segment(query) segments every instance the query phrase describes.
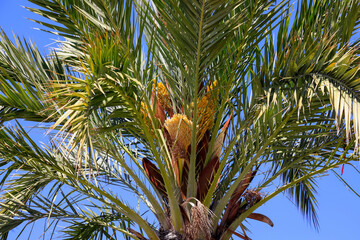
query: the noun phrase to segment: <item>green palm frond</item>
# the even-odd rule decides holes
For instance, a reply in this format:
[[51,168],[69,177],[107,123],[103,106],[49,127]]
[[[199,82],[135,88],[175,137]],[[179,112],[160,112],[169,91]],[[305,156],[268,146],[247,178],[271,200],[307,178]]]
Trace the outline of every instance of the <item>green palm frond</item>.
[[[354,12],[358,12],[359,4],[352,1],[335,2],[331,1],[302,1],[298,6],[293,25],[290,25],[290,15],[281,23],[276,42],[270,37],[266,40],[265,53],[259,76],[259,83],[257,87],[262,86],[263,92],[258,92],[259,97],[265,93],[268,97],[280,90],[286,97],[294,97],[302,107],[298,114],[298,120],[303,117],[306,122],[299,125],[295,124],[297,132],[301,133],[301,139],[295,131],[291,131],[281,141],[281,149],[297,154],[294,150],[294,143],[300,145],[299,151],[309,148],[313,148],[320,143],[326,141],[332,142],[336,138],[340,140],[343,136],[335,136],[345,129],[347,142],[348,142],[352,133],[359,142],[358,125],[358,65],[357,40],[354,40],[354,33],[358,27],[360,17]],[[313,207],[313,201],[308,201],[315,191],[299,191],[301,184],[289,191],[295,196],[297,204],[308,217]],[[328,155],[336,146],[325,146],[312,154]],[[286,139],[293,137],[293,144],[285,147]],[[288,177],[290,172],[295,170],[290,169],[283,174]],[[300,130],[306,126],[309,130],[304,133]],[[275,159],[282,159],[282,155],[276,154]],[[331,15],[327,15],[330,8],[334,10]],[[316,215],[311,213],[313,220],[316,220]],[[333,133],[332,137],[327,138],[328,133]],[[301,195],[308,192],[308,197]],[[325,131],[327,125],[331,128]],[[303,144],[308,140],[307,146]],[[322,18],[325,14],[328,18]],[[354,148],[357,149],[358,142]],[[309,159],[308,155],[305,159]]]
[[[89,216],[78,220],[70,219],[66,222],[70,225],[65,229],[63,231],[65,235],[63,239],[102,239],[104,235],[107,239],[115,239],[119,238],[128,240],[129,239],[137,239],[134,235],[127,231],[132,225],[131,221],[125,216],[114,212],[101,212],[101,214],[91,213],[84,213],[87,211],[82,211],[82,213],[78,215],[85,216]],[[124,235],[118,236],[117,231],[119,231]]]
[[[310,104],[316,91],[328,94],[329,99],[335,113],[338,124],[345,122],[347,138],[348,140],[353,127],[357,142],[359,142],[358,126],[359,88],[358,78],[359,72],[359,61],[356,43],[352,38],[359,24],[359,16],[353,13],[358,12],[360,5],[351,1],[336,2],[328,1],[313,1],[309,3],[302,1],[297,10],[293,26],[289,26],[290,16],[281,23],[276,42],[269,38],[265,47],[265,59],[259,80],[265,91],[275,91],[279,88],[289,87],[291,95],[298,97],[305,94],[300,104]],[[320,17],[327,14],[329,8],[337,10],[326,18]],[[348,7],[350,3],[352,8]]]
[[49,98],[49,92],[48,85],[51,79],[55,79],[65,73],[59,59],[55,58],[48,60],[43,57],[35,45],[30,44],[25,41],[22,42],[18,37],[15,44],[11,41],[6,34],[2,31],[0,37],[0,78],[2,95],[0,99],[1,113],[1,122],[21,118],[32,121],[38,121],[51,122],[58,117],[59,113],[52,109],[51,102]]
[[[38,184],[48,182],[43,180],[49,179],[67,186],[73,189],[78,193],[85,194],[86,196],[102,203],[109,208],[112,208],[120,213],[126,213],[127,216],[131,215],[133,217],[140,219],[139,215],[124,203],[116,196],[109,192],[106,192],[103,187],[96,182],[93,182],[87,179],[89,175],[89,170],[84,169],[80,175],[76,169],[77,162],[69,160],[63,155],[58,153],[54,153],[53,150],[43,151],[35,144],[23,129],[20,129],[15,132],[13,130],[3,128],[1,131],[2,136],[1,141],[2,148],[0,152],[0,157],[2,160],[1,166],[5,166],[9,163],[13,162],[13,166],[8,169],[17,170],[19,169],[24,172],[19,177],[21,183],[28,179],[27,183],[29,188],[28,172],[30,171],[43,177],[40,179],[31,179],[35,190],[39,191],[44,185]],[[10,172],[6,172],[3,182],[14,186],[9,185],[4,190],[9,192],[9,196],[3,195],[5,204],[14,197],[11,192],[20,194],[22,197],[24,193],[19,191],[22,190],[21,185],[17,185],[17,181],[5,179],[11,176]],[[153,232],[144,219],[142,225],[145,232],[149,231]],[[32,194],[30,199],[24,199],[33,202],[36,195]],[[17,161],[10,161],[15,158]],[[27,203],[23,201],[20,203],[24,204]],[[19,166],[15,167],[17,163]],[[28,142],[30,140],[30,146]],[[41,217],[45,217],[43,214]]]

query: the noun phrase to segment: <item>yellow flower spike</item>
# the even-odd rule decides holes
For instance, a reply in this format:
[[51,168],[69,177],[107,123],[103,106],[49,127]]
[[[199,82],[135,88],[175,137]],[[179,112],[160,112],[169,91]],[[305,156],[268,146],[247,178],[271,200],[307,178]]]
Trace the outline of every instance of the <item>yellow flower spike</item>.
[[149,110],[144,102],[141,102],[140,111],[141,115],[143,119],[146,124],[151,126],[151,122],[149,116]]
[[207,130],[209,130],[213,127],[216,108],[216,103],[219,92],[216,88],[217,84],[217,80],[216,79],[208,88],[207,86],[207,91],[205,95],[199,100],[198,101],[197,109],[200,120],[199,124],[198,135],[199,139],[203,139],[202,138]]
[[157,82],[154,78],[153,80],[154,84],[157,90],[156,92],[157,94],[157,99],[165,111],[170,112],[172,111],[171,106],[171,100],[170,95],[168,91],[162,82]]
[[190,145],[191,141],[191,135],[192,121],[187,118],[186,115],[182,114],[176,114],[171,118],[166,120],[164,125],[168,132],[172,141],[178,143],[183,150],[186,150],[189,145]]
[[[165,86],[161,82],[157,82],[155,78],[152,81],[154,85],[152,86],[153,96],[155,96],[155,88],[156,90],[156,100],[158,103],[162,108],[163,109],[168,112],[172,112],[171,105],[171,100],[170,95]],[[144,121],[148,124],[150,124],[150,120],[149,115],[150,111],[143,101],[142,103],[141,101],[140,111]],[[155,112],[155,116],[160,117],[156,115],[158,112],[157,113],[158,108],[155,108]]]

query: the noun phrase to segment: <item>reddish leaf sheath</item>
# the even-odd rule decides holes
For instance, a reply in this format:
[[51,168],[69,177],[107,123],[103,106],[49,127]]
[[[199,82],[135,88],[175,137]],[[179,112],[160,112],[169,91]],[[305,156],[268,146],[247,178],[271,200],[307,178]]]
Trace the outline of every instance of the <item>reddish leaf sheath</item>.
[[143,166],[147,174],[149,179],[156,188],[163,196],[167,197],[166,190],[164,186],[164,182],[159,169],[150,161],[146,158],[143,158]]

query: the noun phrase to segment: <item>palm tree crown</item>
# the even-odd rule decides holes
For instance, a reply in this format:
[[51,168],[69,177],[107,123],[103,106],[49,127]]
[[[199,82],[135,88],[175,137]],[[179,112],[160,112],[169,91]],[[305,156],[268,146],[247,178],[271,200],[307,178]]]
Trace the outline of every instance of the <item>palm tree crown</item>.
[[[0,239],[7,239],[9,232],[21,224],[46,219],[52,220],[45,231],[61,231],[65,239],[149,239],[226,240],[232,238],[248,239],[245,218],[252,219],[274,226],[270,218],[254,211],[279,193],[286,192],[309,219],[317,226],[315,177],[358,158],[360,142],[360,80],[359,40],[356,32],[360,25],[360,2],[355,0],[299,0],[294,4],[288,0],[172,0],[27,0],[39,7],[28,9],[52,21],[33,20],[44,26],[45,30],[62,36],[58,46],[45,58],[34,45],[19,40],[14,44],[3,31],[0,36],[0,162],[1,168]],[[46,123],[50,143],[41,147],[28,135],[19,122],[13,127],[7,127],[4,123],[19,119]],[[145,215],[123,197],[128,192],[134,194],[149,213]],[[281,183],[275,189],[270,187],[275,181]]]

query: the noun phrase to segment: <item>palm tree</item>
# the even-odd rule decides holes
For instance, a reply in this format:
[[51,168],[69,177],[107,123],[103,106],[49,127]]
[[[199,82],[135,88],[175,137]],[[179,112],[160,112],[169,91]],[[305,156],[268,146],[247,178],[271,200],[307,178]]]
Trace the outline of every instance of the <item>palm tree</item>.
[[[10,230],[46,219],[45,232],[61,232],[63,239],[218,239],[225,240],[233,238],[248,239],[245,218],[254,219],[273,226],[271,219],[255,210],[280,193],[286,192],[313,224],[317,227],[315,178],[357,158],[360,144],[360,80],[359,39],[356,32],[360,25],[360,2],[355,0],[300,0],[294,4],[287,0],[181,0],[28,0],[39,7],[28,9],[51,21],[37,21],[45,30],[64,37],[48,57],[42,56],[36,46],[18,39],[15,44],[2,32],[0,38],[0,123],[0,160],[1,170],[0,231],[1,239],[7,239]],[[19,119],[42,123],[49,136],[49,144],[41,146],[29,136],[19,120],[13,128],[4,123]],[[124,197],[130,193],[140,200],[135,202]],[[138,205],[147,212],[137,210]]]

